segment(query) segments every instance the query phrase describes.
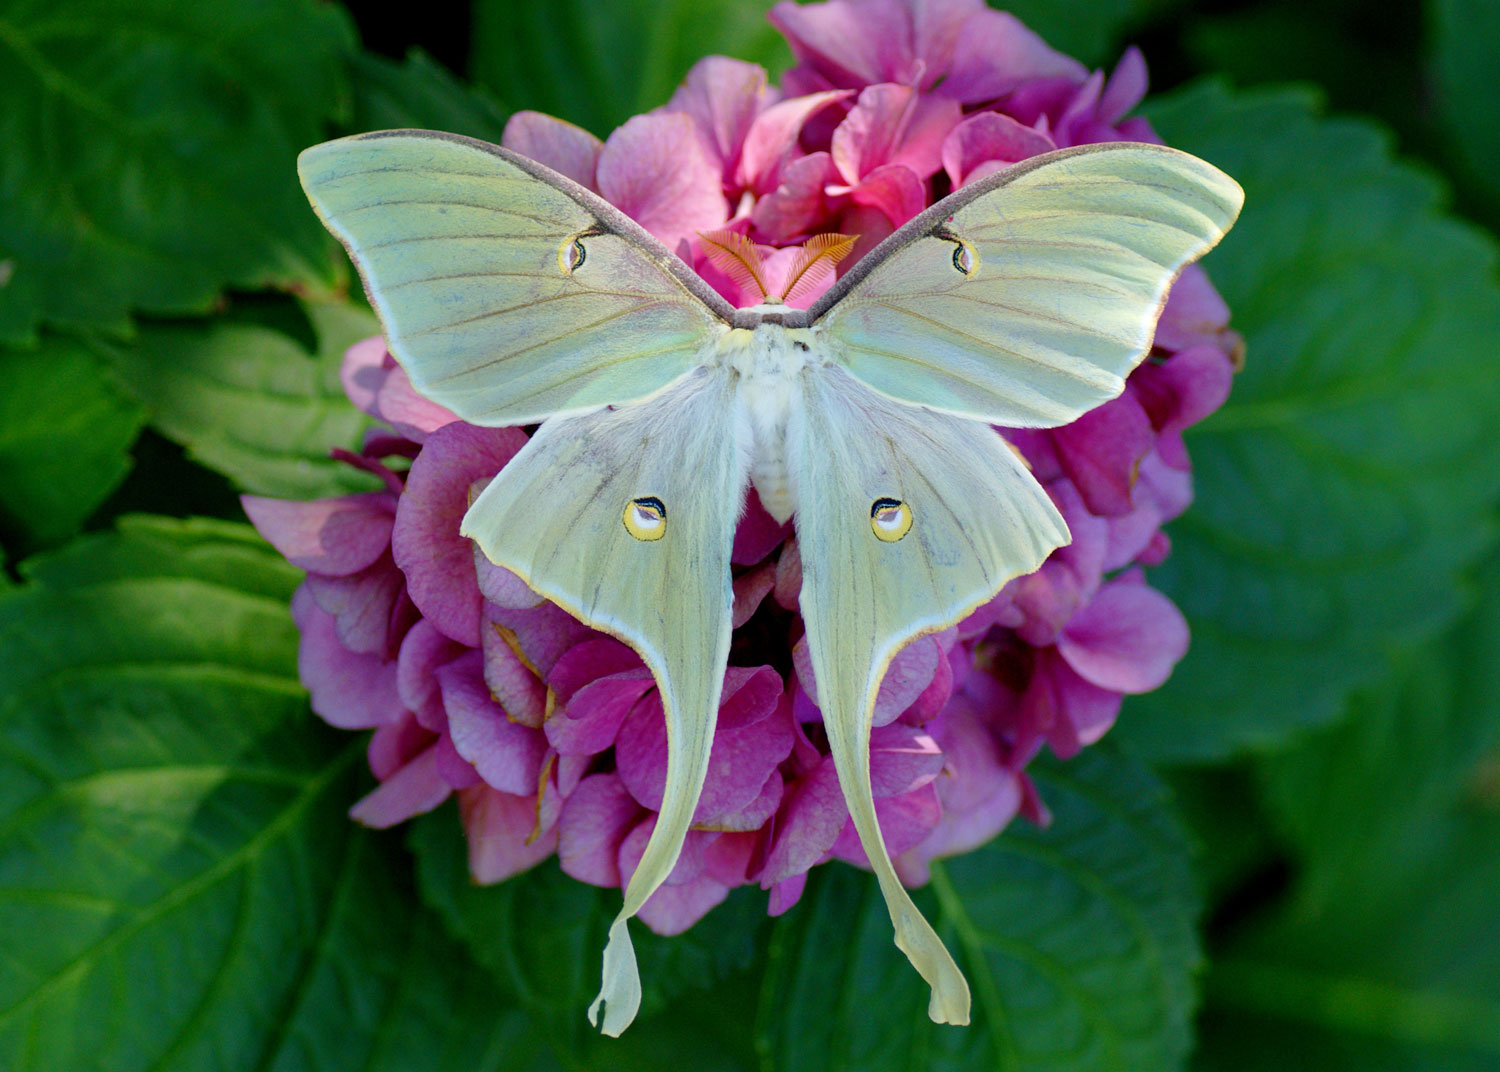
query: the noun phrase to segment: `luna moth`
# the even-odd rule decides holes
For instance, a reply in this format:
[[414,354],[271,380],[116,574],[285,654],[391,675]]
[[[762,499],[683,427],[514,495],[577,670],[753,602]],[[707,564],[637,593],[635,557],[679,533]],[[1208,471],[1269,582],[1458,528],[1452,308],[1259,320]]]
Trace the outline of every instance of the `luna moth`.
[[827,737],[850,813],[891,915],[896,942],[931,987],[930,1015],[936,1022],[967,1023],[970,997],[962,972],[900,884],[880,835],[871,789],[868,746],[876,693],[890,660],[909,640],[954,624],[1071,539],[1063,517],[993,426],[1059,426],[1122,392],[1125,377],[1148,351],[1169,286],[1183,267],[1215,245],[1237,216],[1243,193],[1230,177],[1188,154],[1143,143],[1094,144],[1037,156],[958,190],[892,233],[804,311],[771,297],[751,308],[735,308],[638,224],[579,184],[507,149],[447,133],[395,130],[346,138],[307,149],[298,160],[302,183],[320,217],[351,253],[392,352],[421,393],[475,425],[541,425],[471,504],[460,528],[487,556],[583,621],[635,647],[655,677],[666,716],[670,752],[661,814],[608,933],[601,990],[588,1015],[615,1036],[636,1016],[641,992],[627,922],[674,868],[705,779],[731,638],[731,543],[750,484],[777,520],[794,519],[803,572],[800,602]]

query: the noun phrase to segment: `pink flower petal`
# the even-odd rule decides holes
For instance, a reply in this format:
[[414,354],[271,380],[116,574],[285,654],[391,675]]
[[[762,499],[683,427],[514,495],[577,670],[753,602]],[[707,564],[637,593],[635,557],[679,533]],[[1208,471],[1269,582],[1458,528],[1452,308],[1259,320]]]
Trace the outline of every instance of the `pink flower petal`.
[[848,87],[877,82],[909,82],[920,73],[914,55],[910,17],[900,4],[890,2],[852,3],[847,0],[831,0],[825,3],[801,4],[783,0],[772,7],[766,17],[785,36],[796,57],[834,85]]
[[[894,228],[919,213],[926,205],[926,188],[915,172],[901,164],[889,164],[876,169],[848,192],[856,205],[879,210]],[[862,243],[856,245],[855,254],[863,256]],[[866,233],[861,229],[860,238],[866,239]]]
[[1133,45],[1126,48],[1104,88],[1101,94],[1097,110],[1097,120],[1102,124],[1113,127],[1144,98],[1149,81],[1146,63],[1143,55],[1139,49]]
[[1089,512],[1076,489],[1067,480],[1059,479],[1047,485],[1047,490],[1067,523],[1073,538],[1071,543],[1053,553],[1035,573],[1011,581],[1007,589],[1014,606],[1025,616],[1022,623],[1014,627],[1023,640],[1036,647],[1050,646],[1074,613],[1093,593],[1101,582],[1104,558],[1108,545],[1108,521]]
[[849,816],[831,757],[824,757],[820,764],[789,789],[776,823],[773,842],[761,878],[762,887],[769,889],[784,880],[803,873],[820,861],[833,845]]
[[1124,693],[1141,693],[1160,687],[1188,648],[1189,636],[1186,620],[1168,598],[1145,584],[1136,573],[1127,573],[1103,586],[1085,608],[1076,613],[1058,639],[1058,650],[1076,672],[1099,687]]
[[734,579],[733,584],[734,599],[732,615],[732,628],[737,629],[750,620],[766,597],[774,589],[776,572],[775,564],[765,563],[755,569]]
[[735,565],[751,565],[760,562],[785,541],[792,531],[790,522],[777,522],[762,506],[757,492],[752,488],[748,493],[744,513],[737,526],[730,561]]
[[485,604],[483,615],[484,627],[488,630],[504,631],[508,643],[545,679],[551,674],[555,665],[564,654],[583,641],[601,636],[554,604],[545,601],[534,607],[525,609]]
[[[931,683],[937,671],[938,663],[946,657],[946,652],[931,635],[914,639],[892,659],[878,690],[874,711],[874,725],[878,727],[890,723],[915,702]],[[819,702],[808,643],[805,635],[793,648],[793,664],[800,682],[814,704]]]
[[798,147],[798,140],[804,125],[810,117],[831,105],[851,98],[855,94],[847,89],[797,96],[773,105],[757,116],[747,132],[741,153],[735,185],[762,194],[770,192],[778,187],[783,169],[791,160]]
[[543,603],[546,599],[532,589],[515,573],[488,560],[476,545],[474,549],[474,558],[479,589],[484,598],[502,608],[529,609]]
[[753,121],[767,102],[767,76],[765,70],[757,65],[721,56],[708,56],[694,65],[663,111],[683,113],[693,118],[708,155],[719,163],[721,180],[725,186],[734,184],[742,149]]
[[[941,808],[934,785],[929,784],[909,793],[875,800],[875,808],[883,840],[889,853],[895,857],[918,844],[930,834],[941,818]],[[833,855],[861,867],[869,867],[868,861],[851,818],[846,823],[831,849]]]
[[479,785],[459,793],[459,810],[466,831],[470,875],[477,884],[492,884],[528,870],[557,850],[558,832],[555,826],[533,838],[538,823],[536,795],[514,795],[498,791],[486,785]]
[[384,829],[393,826],[414,816],[431,810],[443,802],[453,789],[437,770],[435,743],[398,770],[373,791],[365,796],[350,809],[350,817],[365,826]]
[[680,241],[692,241],[698,233],[720,227],[729,217],[722,189],[720,169],[702,148],[693,119],[683,114],[660,113],[633,117],[609,136],[599,159],[597,173],[600,193],[674,250]]
[[557,118],[533,111],[520,111],[513,114],[506,124],[501,144],[549,167],[589,189],[597,191],[595,176],[603,145],[592,133]]
[[395,361],[388,353],[383,336],[377,335],[353,344],[346,350],[340,366],[340,380],[347,397],[359,409],[372,417],[380,417],[376,405],[376,397],[390,370],[395,367]]
[[1131,491],[1140,462],[1155,444],[1155,434],[1145,410],[1132,394],[1124,394],[1086,413],[1070,424],[1053,430],[1053,436],[1064,471],[1078,489],[1091,513],[1104,516],[1125,514],[1131,509]]
[[905,794],[931,783],[943,768],[944,757],[936,741],[923,730],[897,723],[873,729],[870,744],[872,793],[877,799]]
[[767,242],[784,244],[819,231],[827,223],[827,199],[825,189],[829,183],[837,180],[838,173],[828,152],[815,152],[789,163],[782,169],[779,183],[774,192],[761,198],[753,209],[751,217],[756,238]]
[[479,647],[482,598],[477,583],[471,543],[459,534],[459,525],[468,507],[471,484],[496,474],[527,442],[523,432],[513,428],[482,428],[459,422],[440,428],[430,436],[411,467],[390,540],[396,564],[406,576],[410,595],[425,617],[451,638],[470,647]]
[[1218,345],[1229,321],[1229,309],[1200,265],[1195,263],[1185,268],[1173,285],[1158,323],[1154,345],[1169,350],[1183,350],[1191,346],[1203,344]]
[[944,139],[941,150],[942,163],[954,190],[997,169],[989,168],[982,172],[975,170],[986,164],[1008,165],[1057,148],[1050,138],[1008,116],[995,112],[981,112],[967,118],[954,127]]
[[508,719],[503,708],[492,699],[483,679],[483,658],[479,651],[471,651],[439,669],[437,673],[448,718],[449,731],[456,751],[476,769],[486,783],[503,792],[522,794],[535,792],[547,741],[542,733]]
[[454,789],[463,789],[481,783],[481,778],[474,766],[458,753],[450,737],[444,734],[433,746],[436,768],[440,776]]
[[546,713],[547,688],[533,668],[527,663],[519,652],[513,635],[491,623],[483,635],[484,679],[490,693],[501,706],[510,720],[532,728],[542,728]]
[[396,509],[396,498],[386,491],[360,494],[301,502],[280,500],[248,495],[241,496],[242,507],[257,531],[292,564],[306,571],[344,577],[372,566],[389,547]]
[[298,676],[310,692],[313,711],[332,725],[345,729],[366,729],[397,721],[405,711],[398,694],[396,663],[371,655],[351,652],[338,641],[333,617],[318,607],[304,584],[292,597],[292,615],[299,629]]
[[376,416],[388,423],[400,436],[422,444],[430,433],[459,419],[452,411],[425,398],[415,390],[406,371],[398,366],[388,370],[378,389],[374,402]]
[[625,788],[616,773],[610,772],[591,775],[583,779],[564,803],[557,825],[559,862],[563,871],[578,880],[602,887],[617,887],[622,885],[619,863],[620,847],[626,836],[645,813]]
[[419,723],[431,732],[440,733],[447,729],[447,718],[437,678],[437,670],[467,650],[443,634],[424,618],[416,623],[403,640],[397,662],[397,689],[403,704],[414,713]]
[[435,735],[421,726],[410,711],[404,711],[398,719],[375,728],[367,748],[367,758],[371,771],[378,780],[385,781],[404,765],[435,743]]
[[1074,59],[1052,49],[1011,14],[998,11],[981,10],[965,23],[955,46],[948,75],[935,91],[964,103],[975,103],[1004,97],[1022,83],[1043,79],[1062,79],[1080,83],[1087,75],[1087,69]]
[[395,621],[395,612],[404,588],[404,579],[388,557],[384,556],[374,564],[354,574],[339,576],[309,573],[306,580],[307,589],[320,608],[334,617],[336,633],[341,644],[352,651],[388,658],[393,654],[393,643],[400,640],[392,635],[393,626],[404,627],[406,623]]

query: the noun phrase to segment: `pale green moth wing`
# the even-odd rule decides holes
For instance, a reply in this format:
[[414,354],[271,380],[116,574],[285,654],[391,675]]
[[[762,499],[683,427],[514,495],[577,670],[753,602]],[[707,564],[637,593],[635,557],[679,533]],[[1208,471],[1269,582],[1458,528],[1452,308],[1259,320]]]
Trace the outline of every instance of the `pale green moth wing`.
[[385,131],[320,144],[303,152],[297,162],[304,189],[327,227],[347,246],[383,325],[388,345],[419,391],[469,422],[486,425],[520,424],[649,395],[703,361],[701,351],[724,327],[733,309],[639,225],[583,187],[518,154],[470,138],[424,131]]
[[790,427],[798,498],[796,528],[803,573],[800,601],[824,723],[845,799],[890,911],[897,943],[932,988],[929,1014],[937,1022],[968,1023],[969,989],[946,949],[912,902],[894,872],[878,826],[870,782],[869,741],[876,692],[892,658],[911,638],[947,627],[992,597],[1009,578],[1036,570],[1051,551],[1069,541],[1068,528],[1044,491],[998,434],[984,424],[896,402],[867,387],[835,364],[803,373],[803,408]]
[[1186,153],[1153,145],[1111,142],[1040,155],[956,192],[894,233],[859,263],[808,311],[808,322],[820,321],[845,367],[867,384],[893,398],[1015,428],[1061,425],[1120,393],[1126,376],[1148,352],[1169,286],[1183,267],[1212,247],[1233,223],[1244,197],[1238,185],[1216,168]]
[[460,528],[491,560],[516,572],[532,587],[584,622],[624,640],[639,652],[658,682],[666,718],[669,754],[663,805],[638,868],[629,881],[605,951],[602,989],[589,1011],[593,1022],[604,1004],[603,1032],[618,1036],[636,1016],[641,990],[627,923],[670,872],[679,855],[706,776],[731,637],[731,545],[748,478],[746,445],[737,441],[732,370],[696,368],[655,396],[623,406],[548,420],[473,502]]

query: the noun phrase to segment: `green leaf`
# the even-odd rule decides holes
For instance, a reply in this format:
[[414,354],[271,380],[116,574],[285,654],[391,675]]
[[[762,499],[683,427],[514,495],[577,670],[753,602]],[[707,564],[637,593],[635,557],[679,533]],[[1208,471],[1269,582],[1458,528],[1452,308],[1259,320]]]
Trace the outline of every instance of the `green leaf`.
[[693,64],[706,55],[722,54],[760,64],[775,74],[790,65],[791,55],[781,36],[764,19],[770,0],[614,0],[608,3],[566,0],[546,5],[513,4],[506,0],[476,0],[470,65],[475,79],[492,89],[508,109],[544,111],[604,136],[631,116],[664,105]]
[[294,159],[345,106],[341,56],[354,42],[342,10],[311,0],[267,0],[257,3],[140,0],[126,8],[108,0],[5,0],[0,6],[0,139],[0,217],[7,222],[0,243],[0,342],[35,342],[38,322],[127,333],[132,308],[165,315],[207,311],[226,286],[296,285],[319,290],[338,280],[342,268],[295,182]]
[[1302,739],[1295,750],[1260,760],[1267,797],[1298,864],[1296,888],[1271,918],[1235,936],[1208,978],[1210,1003],[1203,1068],[1219,1070],[1271,1068],[1278,1054],[1307,1055],[1308,1065],[1333,1072],[1495,1068],[1500,1060],[1500,821],[1500,673],[1493,656],[1500,642],[1500,560],[1492,560],[1484,572],[1478,609],[1445,642],[1412,652],[1394,686],[1361,694],[1344,724]]
[[1491,507],[1500,493],[1500,467],[1494,464],[1493,429],[1500,424],[1500,377],[1493,375],[1494,327],[1500,318],[1495,245],[1480,233],[1441,214],[1443,189],[1431,176],[1394,161],[1380,129],[1360,121],[1322,119],[1308,93],[1286,90],[1235,95],[1212,83],[1178,93],[1149,110],[1166,142],[1202,155],[1242,181],[1247,197],[1243,218],[1206,264],[1248,340],[1248,361],[1225,408],[1189,435],[1198,501],[1172,528],[1174,552],[1153,578],[1189,616],[1194,647],[1164,688],[1134,702],[1120,730],[1156,759],[1201,760],[1274,745],[1299,730],[1331,721],[1353,689],[1385,678],[1391,648],[1432,635],[1453,621],[1466,603],[1460,574],[1494,541]]
[[[563,874],[552,860],[495,886],[476,886],[468,875],[463,829],[451,808],[444,808],[414,822],[408,842],[418,861],[418,882],[424,900],[521,1004],[556,1023],[558,1034],[581,1046],[587,1026],[583,1015],[599,988],[604,938],[621,902],[620,890],[594,888]],[[668,1017],[683,994],[705,988],[750,965],[756,954],[756,935],[765,922],[765,893],[742,887],[682,935],[658,937],[638,923],[631,928],[643,985],[643,1015],[662,1012]]]
[[412,900],[397,878],[407,867],[390,842],[353,827],[344,813],[356,794],[361,745],[318,728],[295,676],[296,635],[286,604],[298,576],[246,526],[133,517],[115,534],[90,538],[24,566],[32,582],[0,597],[0,1013],[0,1066],[19,1072],[76,1068],[390,1070],[525,1067],[500,1058],[536,1049],[519,1014],[507,1011],[487,978]]
[[309,304],[306,308],[317,338],[317,351],[311,355],[286,334],[265,326],[221,321],[144,325],[134,344],[108,347],[105,352],[120,377],[150,409],[153,428],[184,446],[192,459],[229,477],[239,488],[260,495],[303,499],[371,488],[373,478],[327,456],[331,447],[356,449],[368,419],[347,400],[337,376],[345,348],[380,331],[370,313],[352,305]]
[[1012,0],[1004,3],[992,2],[991,6],[1010,12],[1042,37],[1051,47],[1091,65],[1112,68],[1130,30],[1167,10],[1184,6],[1180,0],[1098,0],[1085,4],[1068,3],[1063,0]]
[[926,1019],[927,989],[892,944],[890,922],[872,878],[843,868],[822,869],[797,907],[777,921],[763,993],[761,1040],[773,1067],[881,1070],[929,1069],[1150,1070],[1178,1068],[1187,1052],[1198,950],[1193,929],[1198,908],[1188,869],[1186,840],[1167,803],[1165,789],[1139,764],[1096,748],[1067,764],[1037,764],[1034,770],[1043,796],[1054,810],[1054,823],[1044,832],[1017,825],[983,849],[934,867],[933,882],[919,900],[962,966],[974,994],[973,1022],[967,1029],[933,1025]]
[[350,129],[356,132],[403,128],[431,129],[466,135],[499,144],[507,115],[483,89],[460,82],[452,73],[418,49],[411,50],[403,65],[370,53],[357,53],[349,60],[355,99]]
[[1448,134],[1452,148],[1468,178],[1488,200],[1487,217],[1493,222],[1500,222],[1500,127],[1495,123],[1492,105],[1495,91],[1494,59],[1496,42],[1500,40],[1500,7],[1489,0],[1433,0],[1425,6],[1429,14],[1431,67],[1434,77],[1439,117]]
[[123,480],[131,468],[129,450],[146,418],[144,410],[121,390],[105,366],[80,342],[49,335],[37,351],[0,351],[0,452],[0,526],[22,550],[53,543],[73,534]]

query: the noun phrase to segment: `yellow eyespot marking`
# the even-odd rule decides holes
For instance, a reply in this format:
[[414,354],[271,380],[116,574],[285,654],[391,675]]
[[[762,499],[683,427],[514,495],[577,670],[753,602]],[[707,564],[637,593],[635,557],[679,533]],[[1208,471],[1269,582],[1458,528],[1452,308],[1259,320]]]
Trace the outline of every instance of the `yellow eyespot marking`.
[[582,241],[583,235],[578,235],[567,240],[559,247],[558,258],[559,269],[565,274],[571,274],[583,265],[586,259],[586,250]]
[[875,500],[871,508],[871,525],[874,535],[883,542],[895,542],[900,540],[910,531],[914,519],[910,507],[898,499],[882,497]]
[[652,496],[646,496],[633,499],[627,504],[623,513],[623,521],[626,531],[634,538],[641,541],[653,541],[661,539],[666,533],[667,522],[665,506],[659,498]]
[[951,238],[956,244],[952,257],[954,267],[962,274],[966,276],[971,276],[977,272],[979,265],[979,254],[971,244],[955,235]]

